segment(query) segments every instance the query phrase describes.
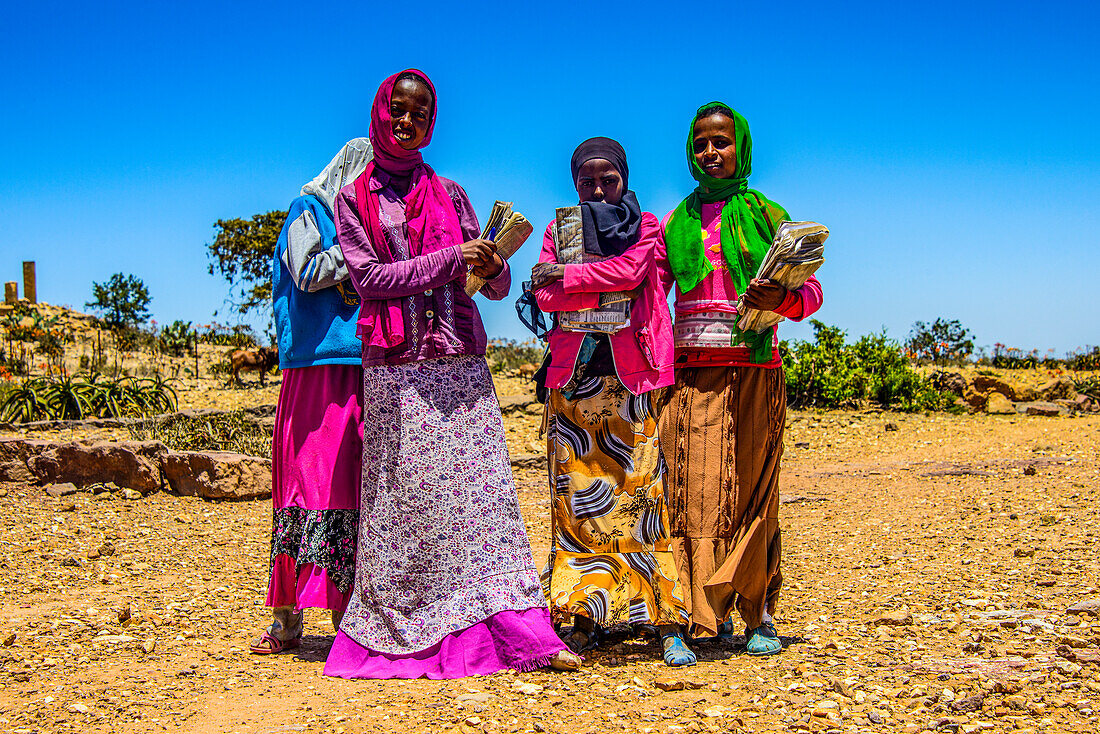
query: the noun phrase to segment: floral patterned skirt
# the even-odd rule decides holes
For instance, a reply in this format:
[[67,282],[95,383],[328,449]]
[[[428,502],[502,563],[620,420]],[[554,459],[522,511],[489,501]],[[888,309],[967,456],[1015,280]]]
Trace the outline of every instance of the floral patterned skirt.
[[549,394],[547,443],[552,510],[551,550],[541,578],[554,620],[560,623],[577,614],[607,626],[628,622],[686,624],[687,613],[670,544],[670,533],[661,456],[651,394],[632,395],[614,375],[583,378]]
[[[532,625],[480,625],[493,616],[546,608],[521,516],[504,437],[503,423],[489,370],[483,356],[460,356],[364,368],[364,450],[358,545],[354,591],[324,672],[345,677],[406,677],[410,660],[458,632],[478,626],[478,635],[486,629],[495,651],[484,659],[504,660],[499,666],[524,669],[541,664],[564,647],[554,634],[544,610]],[[471,668],[445,670],[438,677],[470,674]],[[417,664],[412,675],[423,674],[423,665]]]

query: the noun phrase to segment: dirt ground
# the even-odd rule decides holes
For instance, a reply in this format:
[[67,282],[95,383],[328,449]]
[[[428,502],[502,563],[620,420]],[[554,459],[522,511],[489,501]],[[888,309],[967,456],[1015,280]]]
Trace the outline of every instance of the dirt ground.
[[[745,656],[742,643],[701,642],[699,666],[670,672],[660,660],[657,642],[620,633],[588,658],[582,673],[503,674],[452,681],[347,681],[320,675],[334,632],[324,613],[310,612],[303,647],[291,654],[254,658],[246,649],[268,620],[264,607],[271,514],[269,502],[214,503],[162,493],[131,501],[81,493],[55,499],[36,486],[0,485],[0,732],[159,732],[244,733],[416,731],[501,732],[984,731],[1100,732],[1100,665],[1089,660],[1100,644],[1100,618],[1066,609],[1100,597],[1097,502],[1100,498],[1100,417],[792,413],[788,416],[782,507],[785,586],[776,622],[788,648],[780,655],[762,659]],[[548,498],[542,469],[522,469],[516,479],[537,566],[544,562],[548,540]],[[508,417],[509,444],[514,455],[538,451],[536,415]],[[228,391],[243,402],[270,403],[278,393],[276,387]],[[210,394],[180,400],[184,407],[221,400]]]

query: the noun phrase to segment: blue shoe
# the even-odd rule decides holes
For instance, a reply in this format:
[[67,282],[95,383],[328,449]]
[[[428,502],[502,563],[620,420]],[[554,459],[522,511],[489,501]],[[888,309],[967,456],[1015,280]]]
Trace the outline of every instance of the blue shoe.
[[762,656],[776,654],[782,651],[782,644],[778,637],[775,627],[770,623],[766,622],[752,630],[746,630],[746,648],[747,654],[755,656]]
[[726,642],[732,642],[734,635],[732,618],[720,624],[717,633],[716,638],[721,641]]
[[669,667],[694,666],[697,662],[697,658],[695,654],[686,644],[679,634],[672,634],[664,637],[662,641],[664,649],[663,659]]

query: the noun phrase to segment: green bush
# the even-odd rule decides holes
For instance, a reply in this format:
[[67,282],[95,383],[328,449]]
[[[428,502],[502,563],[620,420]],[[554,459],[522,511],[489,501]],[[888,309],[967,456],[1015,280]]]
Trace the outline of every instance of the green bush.
[[181,451],[229,451],[254,456],[270,456],[271,446],[271,434],[252,417],[241,410],[207,416],[194,416],[174,415],[162,419],[152,418],[126,426],[134,440],[159,440],[171,449]]
[[1092,347],[1091,350],[1086,347],[1086,351],[1080,352],[1070,353],[1067,357],[1064,362],[1066,368],[1076,371],[1083,371],[1100,370],[1100,347]]
[[194,354],[194,350],[197,348],[196,339],[196,334],[191,327],[191,322],[185,322],[181,320],[177,320],[162,328],[158,337],[158,345],[163,353],[175,357],[182,357],[186,353]]
[[41,420],[66,420],[99,417],[138,417],[176,411],[177,397],[174,388],[158,377],[143,379],[128,377],[113,380],[94,374],[89,376],[42,377],[24,380],[19,385],[7,390],[0,405],[0,420],[13,423],[22,423]]
[[521,342],[513,339],[493,339],[488,342],[486,350],[486,358],[492,374],[510,373],[523,364],[532,364],[538,366],[543,361],[544,348],[541,343],[533,339]]
[[831,409],[860,407],[869,402],[887,408],[909,412],[927,410],[948,410],[954,407],[954,396],[934,389],[928,379],[912,368],[900,344],[883,333],[864,336],[853,344],[846,344],[846,333],[841,329],[813,319],[814,341],[781,342],[780,351],[784,367],[789,405],[793,407]]

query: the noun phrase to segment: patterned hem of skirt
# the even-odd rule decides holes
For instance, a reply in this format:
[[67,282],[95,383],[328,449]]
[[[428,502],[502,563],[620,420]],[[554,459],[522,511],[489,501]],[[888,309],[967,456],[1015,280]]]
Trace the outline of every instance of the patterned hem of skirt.
[[359,511],[354,509],[311,510],[299,507],[287,507],[274,510],[270,560],[270,569],[274,570],[277,558],[281,553],[294,561],[297,574],[305,564],[311,564],[324,570],[341,593],[346,593],[350,590],[354,577]]

